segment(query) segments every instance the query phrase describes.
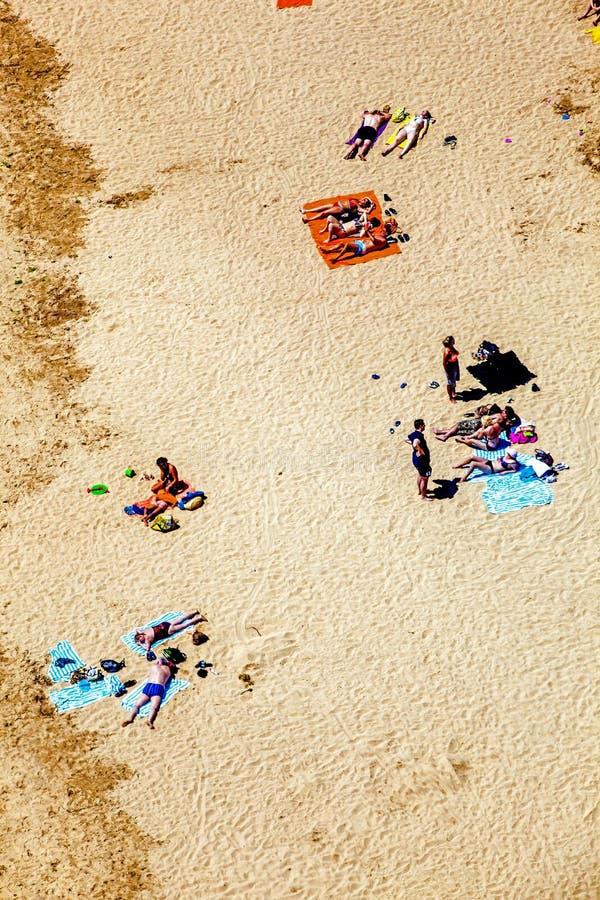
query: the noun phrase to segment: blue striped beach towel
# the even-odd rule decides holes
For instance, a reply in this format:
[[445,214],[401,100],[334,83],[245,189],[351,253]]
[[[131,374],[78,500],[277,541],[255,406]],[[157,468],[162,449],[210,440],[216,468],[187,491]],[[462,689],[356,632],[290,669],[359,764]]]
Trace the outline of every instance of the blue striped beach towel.
[[74,710],[93,703],[117,693],[123,686],[120,680],[116,675],[112,674],[97,682],[91,683],[88,690],[83,690],[78,684],[50,692],[49,696],[51,701],[57,708],[59,712]]
[[[128,648],[138,655],[145,656],[146,652],[145,648],[135,643],[134,637],[135,635],[135,629],[122,636],[121,640],[125,643]],[[175,611],[171,611],[166,613],[144,626],[144,628],[153,627],[164,621],[171,622],[185,614],[183,612]],[[172,641],[185,632],[193,628],[193,624],[178,632],[174,636],[168,637],[156,642],[152,645],[154,648],[169,641]]]
[[499,514],[532,506],[547,505],[553,502],[553,492],[551,486],[537,478],[525,478],[519,477],[520,472],[513,475],[503,476],[495,479],[491,478],[487,481],[482,497],[490,513]]
[[484,489],[481,495],[490,513],[498,514],[537,505],[546,505],[553,502],[553,492],[550,485],[539,480],[529,464],[531,456],[527,454],[518,453],[517,458],[523,468],[512,474],[499,476],[495,475],[474,474],[469,480],[484,483]]
[[[84,666],[84,662],[71,645],[69,641],[59,641],[49,652],[51,661],[49,667],[48,675],[53,682],[69,681],[71,675],[75,670]],[[62,667],[56,665],[56,659],[69,659],[71,662]]]
[[[171,679],[164,697],[161,704],[163,706],[178,693],[190,686],[188,681],[177,679]],[[127,695],[121,704],[127,711],[131,712],[145,685],[141,684],[132,693]],[[151,706],[149,702],[140,709],[139,716],[143,718],[150,714]]]
[[471,448],[473,455],[476,455],[486,459],[497,459],[502,457],[511,446],[510,441],[501,438],[498,448],[494,450],[481,450],[477,448]]

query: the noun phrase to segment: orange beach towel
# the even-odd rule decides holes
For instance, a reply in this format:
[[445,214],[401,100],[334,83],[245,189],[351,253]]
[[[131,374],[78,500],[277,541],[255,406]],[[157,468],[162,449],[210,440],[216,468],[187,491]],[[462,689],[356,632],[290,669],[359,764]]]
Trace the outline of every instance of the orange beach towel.
[[[397,243],[389,244],[385,249],[369,252],[363,256],[359,256],[333,263],[329,255],[319,254],[329,268],[338,268],[342,266],[353,265],[397,254],[401,252]],[[369,214],[369,218],[376,217],[383,222],[385,218],[380,204],[374,192],[368,191],[361,191],[353,194],[338,196],[314,201],[304,206],[305,212],[310,212],[311,208],[334,203],[339,200],[345,201],[353,197],[362,199],[368,196],[375,204],[374,210]],[[326,219],[318,219],[307,223],[316,246],[327,246],[326,242],[327,234],[319,234],[325,223]],[[357,236],[337,240],[330,243],[352,242]]]
[[277,8],[279,9],[296,7],[307,6],[312,6],[312,0],[277,0]]

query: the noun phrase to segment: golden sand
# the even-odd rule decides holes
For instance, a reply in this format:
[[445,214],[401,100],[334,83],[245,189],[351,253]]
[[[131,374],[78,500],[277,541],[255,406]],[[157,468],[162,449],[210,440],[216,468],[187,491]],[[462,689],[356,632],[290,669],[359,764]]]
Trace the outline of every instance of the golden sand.
[[[433,8],[387,0],[314,0],[312,7],[277,11],[275,1],[112,3],[19,0],[1,7],[1,24],[3,348],[0,543],[5,633],[0,664],[3,722],[1,897],[322,898],[592,898],[598,894],[597,739],[593,686],[597,678],[597,460],[592,411],[597,389],[599,52],[575,18],[582,4],[552,6],[507,0],[480,9],[460,0]],[[541,446],[571,466],[556,482],[553,505],[492,517],[476,484],[462,486],[453,500],[420,504],[405,437],[417,415],[430,425],[451,424],[457,411],[428,381],[441,381],[441,339],[450,332],[463,354],[463,391],[479,387],[465,367],[483,337],[515,351],[541,387],[512,390],[516,411],[537,423]],[[124,655],[118,636],[167,610],[197,607],[208,613],[210,641],[196,652],[187,634],[177,643],[190,655],[180,672],[192,685],[161,711],[153,734],[140,722],[123,731],[118,701],[111,699],[71,714],[53,714],[42,674],[47,648],[66,637],[88,661]],[[391,195],[408,242],[400,255],[339,270],[327,271],[297,211],[301,203],[362,190]],[[126,467],[149,474],[162,453],[209,496],[205,508],[180,515],[180,530],[161,536],[124,517],[121,507],[148,494],[147,482],[122,477]],[[437,122],[419,148],[401,162],[375,149],[365,162],[341,160],[364,106],[430,107]],[[463,449],[431,439],[433,478],[451,479]],[[203,655],[221,675],[198,680],[192,664]],[[126,676],[142,680],[147,663],[128,654]],[[111,493],[93,498],[85,489],[101,480]],[[459,137],[455,151],[442,145],[447,134]]]

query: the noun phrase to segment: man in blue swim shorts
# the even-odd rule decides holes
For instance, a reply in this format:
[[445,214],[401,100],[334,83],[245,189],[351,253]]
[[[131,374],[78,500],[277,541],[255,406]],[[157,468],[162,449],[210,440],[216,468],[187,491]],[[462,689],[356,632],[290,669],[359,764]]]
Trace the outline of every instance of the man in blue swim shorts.
[[148,718],[148,725],[150,729],[154,729],[154,723],[172,676],[172,670],[173,664],[163,658],[159,658],[151,667],[148,678],[138,699],[128,717],[121,723],[123,728],[133,723],[141,708],[148,703],[152,704]]

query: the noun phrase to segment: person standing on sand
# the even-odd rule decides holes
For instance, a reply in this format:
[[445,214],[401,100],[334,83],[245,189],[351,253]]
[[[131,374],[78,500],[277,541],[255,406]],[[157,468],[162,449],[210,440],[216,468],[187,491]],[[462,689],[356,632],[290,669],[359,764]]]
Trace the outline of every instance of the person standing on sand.
[[413,450],[412,457],[412,462],[418,473],[417,480],[418,491],[419,495],[422,500],[432,501],[434,498],[427,496],[427,490],[428,480],[431,475],[430,453],[423,433],[425,428],[425,422],[421,419],[414,419],[414,431],[406,438],[406,442],[410,444]]
[[151,666],[148,678],[139,697],[127,718],[120,724],[124,727],[132,724],[142,707],[148,703],[152,704],[148,718],[148,727],[154,731],[154,722],[166,693],[172,674],[173,664],[161,657]]
[[460,380],[460,371],[458,359],[459,353],[455,346],[455,340],[453,336],[448,336],[442,342],[444,348],[442,361],[447,381],[447,390],[450,401],[455,404],[457,400],[456,387],[457,380]]
[[391,115],[389,106],[384,106],[382,111],[376,109],[372,111],[364,110],[361,125],[356,133],[355,138],[349,151],[343,158],[349,160],[354,158],[358,153],[358,158],[364,161],[372,145],[377,139],[380,127],[389,122]]

